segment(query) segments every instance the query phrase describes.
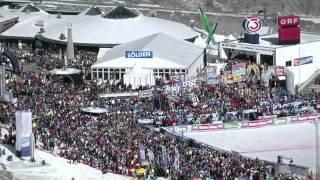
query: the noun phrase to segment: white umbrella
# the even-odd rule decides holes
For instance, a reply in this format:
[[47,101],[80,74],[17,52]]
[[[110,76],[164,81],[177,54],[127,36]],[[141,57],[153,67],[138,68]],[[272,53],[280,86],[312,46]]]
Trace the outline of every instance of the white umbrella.
[[84,108],[81,108],[81,111],[89,113],[98,114],[108,113],[107,112],[109,111],[105,108],[95,107],[88,107]]
[[60,75],[66,75],[77,74],[81,73],[81,70],[74,68],[68,68],[64,69],[54,69],[50,71],[51,74]]

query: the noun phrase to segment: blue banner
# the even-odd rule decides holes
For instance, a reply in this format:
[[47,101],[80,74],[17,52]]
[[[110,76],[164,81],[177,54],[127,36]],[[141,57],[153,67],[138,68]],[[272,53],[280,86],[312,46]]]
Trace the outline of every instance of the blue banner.
[[153,58],[153,52],[151,51],[125,51],[125,57],[128,58]]
[[307,56],[309,57],[305,57],[294,59],[294,66],[305,65],[305,64],[309,64],[313,63],[313,56]]

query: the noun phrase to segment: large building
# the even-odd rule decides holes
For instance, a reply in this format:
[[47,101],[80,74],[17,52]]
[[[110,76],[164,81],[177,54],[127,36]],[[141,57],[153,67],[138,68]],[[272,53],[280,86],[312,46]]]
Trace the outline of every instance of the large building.
[[235,56],[242,54],[249,56],[258,64],[266,64],[270,66],[284,66],[294,74],[294,85],[300,85],[310,78],[316,71],[320,66],[320,56],[319,52],[320,44],[320,34],[313,33],[309,33],[301,32],[301,39],[300,43],[296,44],[288,45],[280,45],[278,42],[278,34],[273,34],[260,37],[259,44],[253,44],[245,43],[240,40],[238,40],[227,42],[222,42],[220,45],[220,59],[231,59]]
[[46,45],[50,46],[57,45],[66,45],[66,37],[68,27],[72,27],[73,33],[73,40],[75,47],[108,48],[153,34],[158,33],[164,33],[182,40],[193,40],[199,33],[183,24],[162,19],[154,17],[149,17],[145,16],[140,13],[122,6],[121,5],[106,13],[102,14],[102,12],[95,7],[91,7],[83,13],[76,15],[56,15],[50,14],[30,4],[15,10],[2,8],[0,12],[0,23],[2,18],[13,17],[19,17],[19,22],[0,34],[0,38],[3,43],[12,40],[22,42],[39,41],[42,43],[34,43],[37,45]]

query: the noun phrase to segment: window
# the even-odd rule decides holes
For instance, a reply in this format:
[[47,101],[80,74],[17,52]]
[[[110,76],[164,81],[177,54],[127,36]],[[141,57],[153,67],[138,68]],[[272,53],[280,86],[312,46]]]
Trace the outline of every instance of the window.
[[93,69],[92,74],[92,79],[97,79],[97,69]]
[[286,61],[286,66],[289,67],[287,66],[292,66],[292,61],[290,60],[291,61]]
[[103,79],[106,80],[108,80],[109,77],[108,74],[109,69],[104,69],[104,75]]

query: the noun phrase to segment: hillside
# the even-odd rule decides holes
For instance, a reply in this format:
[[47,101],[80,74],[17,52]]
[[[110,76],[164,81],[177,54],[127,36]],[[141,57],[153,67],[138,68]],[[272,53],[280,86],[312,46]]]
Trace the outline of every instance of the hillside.
[[125,1],[130,3],[137,4],[143,3],[146,4],[148,3],[157,4],[164,7],[181,9],[182,10],[193,10],[197,9],[200,5],[210,12],[216,12],[233,13],[237,14],[242,13],[255,13],[259,10],[265,9],[267,13],[276,14],[280,13],[285,15],[288,14],[293,14],[315,16],[320,16],[320,10],[319,12],[320,5],[319,0],[267,0],[269,1],[263,0],[129,0]]

